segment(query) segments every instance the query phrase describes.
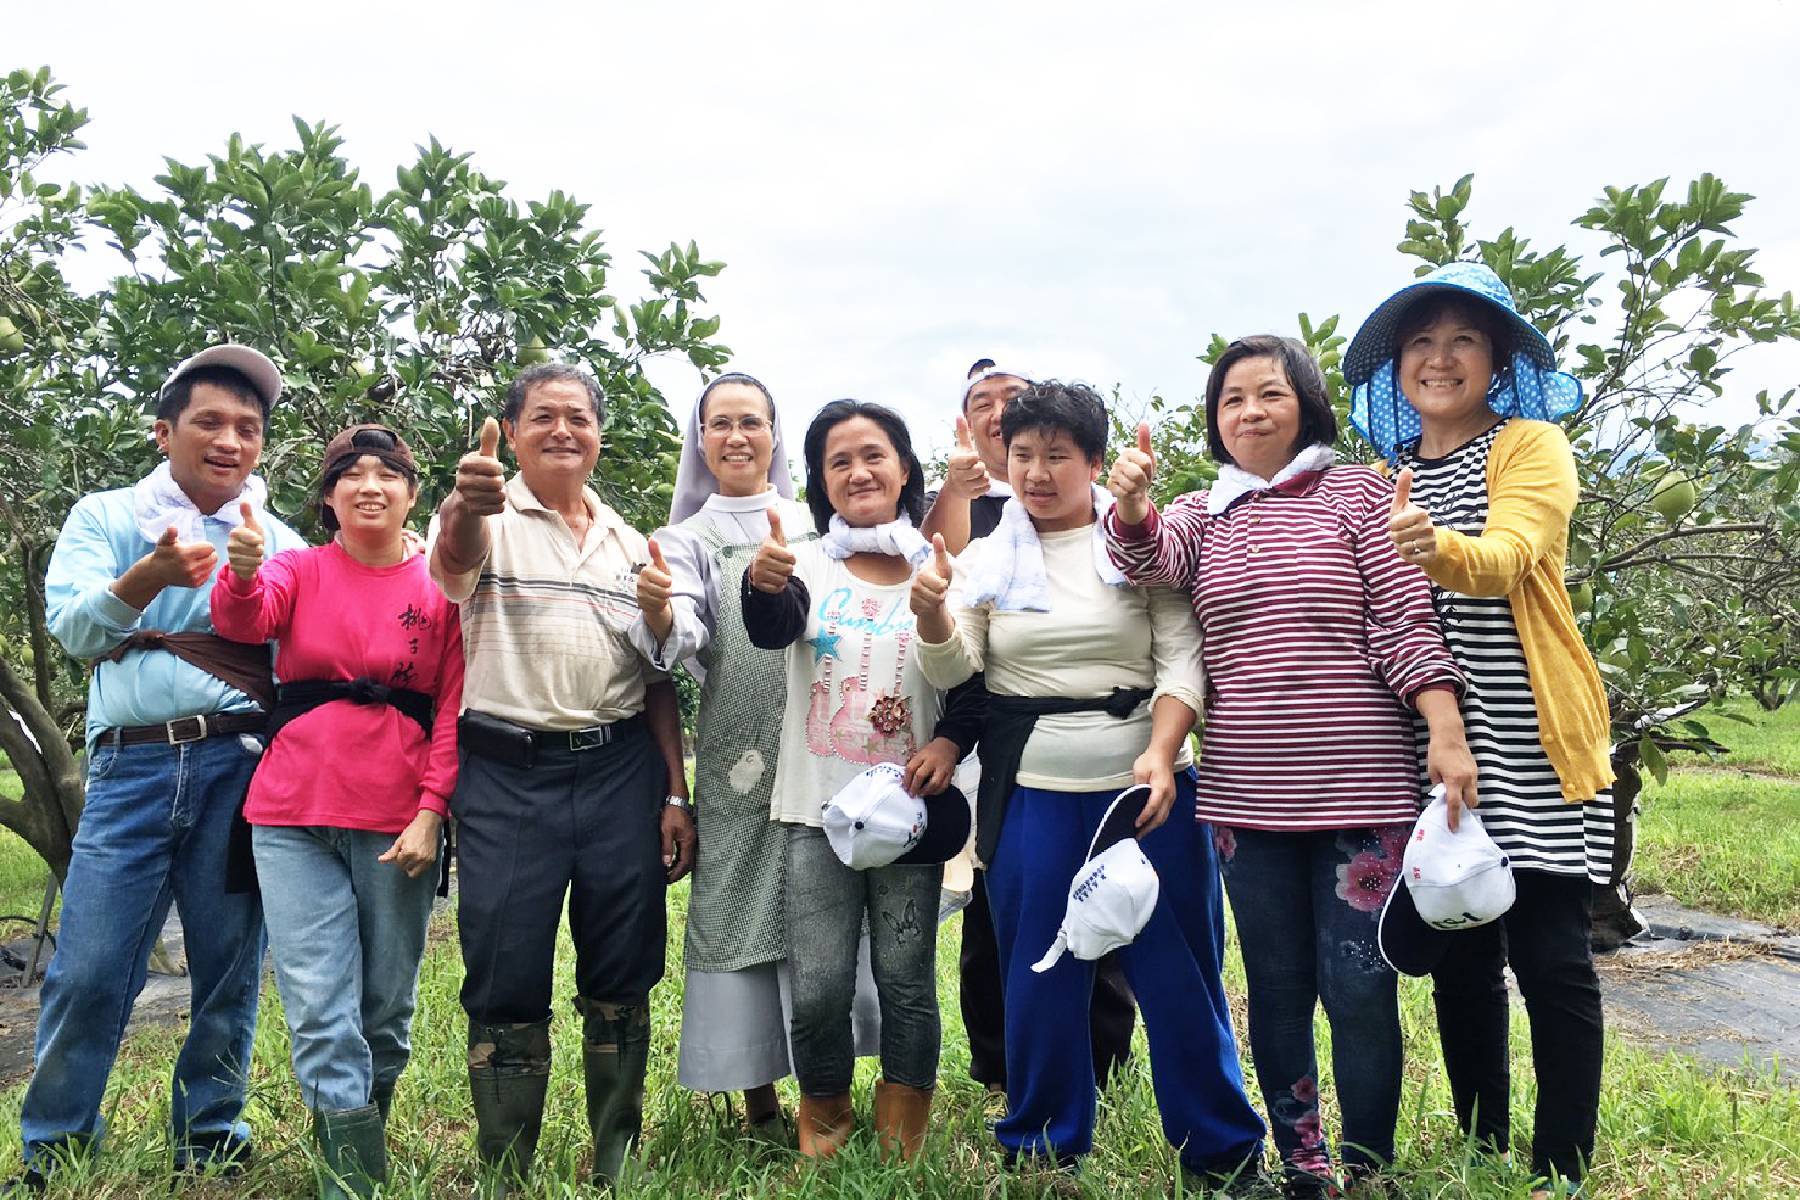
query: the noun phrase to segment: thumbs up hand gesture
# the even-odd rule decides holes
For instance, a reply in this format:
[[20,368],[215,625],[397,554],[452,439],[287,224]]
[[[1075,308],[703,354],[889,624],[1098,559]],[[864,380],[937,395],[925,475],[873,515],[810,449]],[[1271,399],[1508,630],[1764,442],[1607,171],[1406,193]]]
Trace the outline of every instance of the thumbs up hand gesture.
[[673,613],[671,599],[673,592],[672,574],[656,538],[648,540],[649,563],[640,569],[637,576],[637,599],[647,625],[659,642],[666,640],[673,628]]
[[915,573],[910,592],[910,606],[918,621],[918,631],[924,641],[934,644],[945,642],[954,628],[954,622],[945,611],[948,594],[953,577],[953,566],[941,534],[933,534],[933,556]]
[[784,590],[794,570],[796,559],[786,542],[778,508],[768,509],[770,531],[760,546],[749,567],[750,584],[758,590],[770,594],[778,594]]
[[1424,567],[1435,561],[1437,554],[1437,531],[1429,513],[1412,501],[1410,496],[1413,480],[1413,470],[1409,467],[1401,470],[1397,478],[1390,519],[1389,532],[1397,550],[1406,561]]
[[499,425],[491,416],[482,425],[479,448],[466,454],[459,460],[456,473],[455,490],[470,513],[482,517],[498,514],[505,509],[504,470],[498,457]]
[[227,544],[227,553],[229,568],[246,584],[252,581],[265,558],[265,537],[255,517],[252,505],[246,500],[240,503],[241,523],[229,533]]
[[180,543],[177,529],[171,525],[143,561],[149,564],[156,587],[201,587],[211,578],[217,566],[217,553],[210,542],[203,541]]
[[1108,487],[1116,499],[1119,519],[1127,525],[1138,525],[1147,519],[1150,506],[1150,489],[1155,476],[1156,465],[1148,423],[1139,423],[1135,447],[1124,450],[1115,461],[1108,478]]
[[991,485],[990,475],[972,441],[972,431],[966,418],[960,415],[956,419],[956,442],[948,458],[944,490],[961,499],[969,500],[987,493]]

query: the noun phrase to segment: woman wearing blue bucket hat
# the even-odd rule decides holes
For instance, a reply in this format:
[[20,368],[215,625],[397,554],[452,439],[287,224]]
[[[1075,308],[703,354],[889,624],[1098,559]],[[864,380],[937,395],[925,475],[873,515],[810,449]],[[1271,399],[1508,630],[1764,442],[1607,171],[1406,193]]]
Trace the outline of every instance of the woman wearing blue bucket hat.
[[1515,309],[1506,285],[1485,265],[1462,262],[1441,266],[1384,301],[1359,329],[1344,360],[1353,423],[1399,473],[1389,533],[1402,556],[1429,576],[1448,644],[1469,678],[1463,705],[1468,741],[1479,768],[1482,823],[1512,861],[1519,899],[1503,919],[1447,940],[1445,955],[1432,971],[1444,1055],[1459,1121],[1483,1142],[1502,1152],[1509,1143],[1508,1011],[1503,969],[1510,962],[1526,1002],[1538,1082],[1532,1170],[1543,1177],[1534,1196],[1578,1181],[1593,1152],[1602,1060],[1602,1010],[1590,946],[1591,884],[1610,878],[1613,846],[1608,708],[1598,672],[1577,628],[1564,577],[1570,518],[1578,496],[1575,460],[1557,419],[1579,408],[1583,391],[1575,377],[1558,371],[1549,341]]

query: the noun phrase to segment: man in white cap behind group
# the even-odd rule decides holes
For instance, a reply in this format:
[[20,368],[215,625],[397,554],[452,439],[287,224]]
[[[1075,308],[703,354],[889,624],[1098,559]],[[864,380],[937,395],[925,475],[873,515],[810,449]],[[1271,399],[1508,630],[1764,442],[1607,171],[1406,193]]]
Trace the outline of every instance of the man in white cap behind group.
[[182,917],[193,1003],[185,1042],[174,1066],[170,1116],[178,1166],[239,1162],[248,1149],[249,1127],[242,1122],[264,944],[261,904],[254,891],[227,891],[227,850],[231,825],[257,758],[272,685],[267,647],[225,642],[212,632],[209,603],[229,535],[248,507],[263,530],[271,554],[305,545],[298,535],[262,508],[267,489],[254,474],[281,379],[271,360],[247,347],[222,344],[180,363],[158,394],[154,434],[165,461],[135,486],[86,495],[72,507],[58,538],[45,583],[49,630],[74,658],[95,663],[88,694],[86,799],[64,886],[59,940],[42,989],[34,1074],[20,1112],[26,1171],[3,1191],[39,1190],[59,1156],[97,1141],[105,1131],[100,1111],[111,1067],[171,901]]

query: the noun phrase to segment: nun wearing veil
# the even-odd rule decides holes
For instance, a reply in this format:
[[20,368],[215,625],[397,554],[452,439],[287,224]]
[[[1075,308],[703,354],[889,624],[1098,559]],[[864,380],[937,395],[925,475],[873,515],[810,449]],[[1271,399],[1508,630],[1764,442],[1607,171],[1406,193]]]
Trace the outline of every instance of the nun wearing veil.
[[[706,1092],[743,1092],[747,1135],[783,1146],[792,1141],[773,1083],[789,1073],[783,894],[786,830],[769,818],[786,691],[785,655],[753,646],[744,630],[738,581],[770,528],[768,513],[777,510],[790,543],[815,537],[808,507],[796,501],[772,396],[762,382],[747,374],[727,373],[705,387],[688,422],[669,523],[649,541],[650,562],[638,575],[639,618],[630,635],[641,653],[661,670],[682,662],[702,683],[696,730],[694,791],[699,841],[687,913],[684,996],[677,1079],[683,1087]],[[864,942],[854,1022],[859,1056],[877,1053],[880,1029]]]

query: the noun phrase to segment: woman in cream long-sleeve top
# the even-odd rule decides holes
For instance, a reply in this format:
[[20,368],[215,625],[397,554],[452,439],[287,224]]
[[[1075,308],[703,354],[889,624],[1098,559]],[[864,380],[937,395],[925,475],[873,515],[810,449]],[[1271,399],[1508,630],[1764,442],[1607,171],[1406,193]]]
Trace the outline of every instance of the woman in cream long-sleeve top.
[[1067,1165],[1092,1148],[1096,1088],[1090,1055],[1068,1053],[1068,1030],[1087,1028],[1094,965],[1066,955],[1041,974],[1031,966],[1056,939],[1070,886],[1108,804],[1122,788],[1146,782],[1152,793],[1138,826],[1142,848],[1161,878],[1160,898],[1145,930],[1119,953],[1148,1028],[1154,1084],[1166,1134],[1188,1171],[1214,1182],[1256,1169],[1264,1127],[1246,1098],[1220,975],[1223,935],[1221,894],[1210,827],[1194,819],[1194,785],[1187,739],[1201,705],[1200,637],[1186,596],[1172,589],[1131,587],[1108,561],[1095,520],[1111,497],[1095,487],[1108,431],[1104,404],[1090,388],[1046,381],[1011,401],[1002,419],[1013,495],[994,534],[974,545],[956,571],[962,604],[948,606],[951,567],[939,541],[935,563],[914,580],[921,666],[930,682],[947,688],[984,669],[990,697],[978,818],[977,853],[985,862],[1005,989],[1008,1112],[995,1134],[1011,1158],[1049,1157]]

